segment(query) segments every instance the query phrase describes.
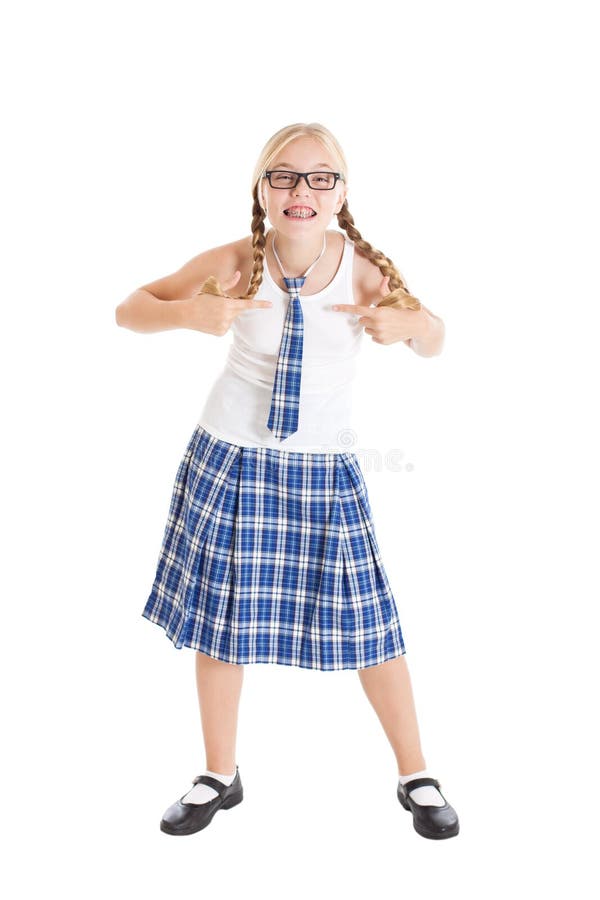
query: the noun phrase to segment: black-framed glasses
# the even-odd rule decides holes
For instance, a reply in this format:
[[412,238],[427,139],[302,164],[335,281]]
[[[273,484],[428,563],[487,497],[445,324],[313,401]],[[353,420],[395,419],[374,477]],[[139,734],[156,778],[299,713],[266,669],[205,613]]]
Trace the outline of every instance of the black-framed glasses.
[[271,187],[277,189],[284,189],[295,188],[301,176],[305,179],[309,188],[319,190],[330,190],[334,188],[338,180],[345,181],[344,177],[339,173],[325,171],[321,171],[304,173],[282,170],[269,170],[264,173],[263,177],[267,178]]

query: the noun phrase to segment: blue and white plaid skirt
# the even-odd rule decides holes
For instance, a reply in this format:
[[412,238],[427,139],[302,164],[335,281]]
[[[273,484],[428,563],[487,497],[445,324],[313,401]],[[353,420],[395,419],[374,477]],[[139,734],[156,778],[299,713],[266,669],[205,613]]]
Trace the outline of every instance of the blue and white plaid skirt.
[[294,452],[260,447],[244,447],[221,440],[197,424],[177,471],[153,587],[141,615],[162,627],[177,649],[186,646],[231,664],[274,663],[323,670],[358,669],[382,663],[406,653],[398,613],[377,544],[366,485],[355,453]]

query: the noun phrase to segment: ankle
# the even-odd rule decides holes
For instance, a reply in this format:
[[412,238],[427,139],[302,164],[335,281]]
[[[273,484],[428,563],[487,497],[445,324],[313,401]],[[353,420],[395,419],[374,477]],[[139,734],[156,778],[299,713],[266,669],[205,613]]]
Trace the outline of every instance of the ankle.
[[405,775],[425,770],[427,767],[426,763],[423,757],[420,758],[413,761],[408,760],[408,764],[398,764],[398,772],[399,776],[405,776]]
[[206,770],[209,771],[218,772],[227,775],[236,773],[236,763],[225,763],[208,759],[206,765]]

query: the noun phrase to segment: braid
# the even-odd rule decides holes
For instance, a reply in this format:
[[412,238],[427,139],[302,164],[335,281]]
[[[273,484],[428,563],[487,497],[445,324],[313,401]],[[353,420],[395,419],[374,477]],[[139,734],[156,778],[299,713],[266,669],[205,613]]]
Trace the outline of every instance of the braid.
[[368,259],[378,267],[384,276],[389,276],[389,284],[390,291],[376,306],[390,306],[400,308],[407,308],[417,310],[421,308],[420,301],[410,293],[404,280],[390,259],[362,238],[360,232],[356,229],[352,215],[345,200],[337,216],[339,226],[344,230],[355,245]]
[[250,299],[254,298],[258,291],[263,276],[266,242],[264,222],[267,215],[259,202],[257,189],[256,185],[253,192],[253,204],[251,228],[252,232],[253,262],[253,268],[246,293],[239,299]]

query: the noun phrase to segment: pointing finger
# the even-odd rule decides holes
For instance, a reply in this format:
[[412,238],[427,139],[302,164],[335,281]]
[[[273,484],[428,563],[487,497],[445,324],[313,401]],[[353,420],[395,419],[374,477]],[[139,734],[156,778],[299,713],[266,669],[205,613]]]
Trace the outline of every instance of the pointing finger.
[[232,298],[236,312],[240,312],[249,309],[272,307],[272,302],[267,300],[253,299],[244,299]]
[[356,304],[339,304],[331,306],[334,311],[344,311],[351,312],[357,315],[373,315],[374,311],[374,308],[367,306],[363,306]]

